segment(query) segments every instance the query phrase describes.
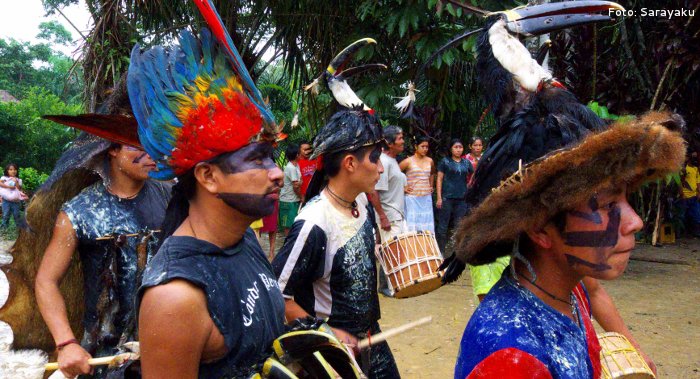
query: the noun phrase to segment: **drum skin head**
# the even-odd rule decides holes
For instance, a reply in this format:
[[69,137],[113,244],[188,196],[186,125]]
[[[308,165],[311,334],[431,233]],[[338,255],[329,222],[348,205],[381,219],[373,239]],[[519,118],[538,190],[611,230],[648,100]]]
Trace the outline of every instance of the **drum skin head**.
[[395,290],[394,297],[397,298],[408,298],[417,296],[425,294],[433,291],[442,286],[441,278],[441,274],[436,274],[431,278],[424,278],[413,283],[414,284],[402,289]]

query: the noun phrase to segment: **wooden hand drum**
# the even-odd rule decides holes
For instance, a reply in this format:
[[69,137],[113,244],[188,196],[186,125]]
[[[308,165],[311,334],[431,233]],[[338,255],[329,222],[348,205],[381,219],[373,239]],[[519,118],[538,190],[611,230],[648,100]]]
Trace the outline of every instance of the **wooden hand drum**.
[[441,273],[437,270],[443,260],[434,235],[429,232],[418,231],[399,235],[381,245],[379,253],[380,262],[390,287],[393,291],[396,298],[406,298],[421,295],[433,291],[441,286]]

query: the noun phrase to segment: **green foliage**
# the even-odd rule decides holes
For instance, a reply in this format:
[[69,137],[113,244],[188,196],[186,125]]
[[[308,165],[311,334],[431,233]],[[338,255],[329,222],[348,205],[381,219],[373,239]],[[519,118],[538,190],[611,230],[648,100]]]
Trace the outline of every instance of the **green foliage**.
[[48,178],[48,174],[37,171],[34,167],[20,167],[19,174],[19,178],[22,179],[24,191],[28,193],[32,193],[36,191]]
[[71,42],[72,36],[70,32],[61,24],[57,21],[40,22],[39,28],[40,32],[37,36],[38,39],[42,39],[56,44],[65,45]]
[[587,107],[593,111],[597,116],[605,120],[618,121],[627,121],[635,118],[633,115],[628,115],[620,116],[610,113],[607,107],[602,105],[595,101],[592,101],[587,104]]
[[27,42],[19,42],[13,39],[6,40],[0,38],[0,89],[6,90],[19,99],[25,98],[32,87],[41,87],[45,88],[65,102],[75,102],[82,89],[82,82],[79,74],[80,70],[72,59],[59,52],[53,51],[49,45],[44,43],[34,44]]
[[67,105],[56,96],[45,89],[35,87],[29,90],[25,98],[17,103],[0,103],[0,146],[3,146],[3,155],[0,160],[0,164],[4,165],[10,162],[15,162],[21,167],[33,167],[42,172],[50,172],[68,142],[76,136],[76,132],[72,129],[40,118],[42,115],[57,114],[79,114],[83,109],[76,105]]

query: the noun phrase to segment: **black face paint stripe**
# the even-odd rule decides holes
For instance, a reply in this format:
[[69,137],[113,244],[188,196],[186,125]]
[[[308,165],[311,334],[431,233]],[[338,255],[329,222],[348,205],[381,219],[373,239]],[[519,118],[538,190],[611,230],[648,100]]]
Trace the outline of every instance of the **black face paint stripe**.
[[609,247],[617,245],[618,236],[618,232],[621,216],[621,210],[616,204],[608,213],[609,218],[606,230],[602,231],[568,232],[564,232],[565,244],[575,247]]
[[575,217],[576,217],[592,222],[597,225],[602,224],[602,219],[600,213],[598,212],[599,206],[597,200],[597,196],[593,195],[589,200],[588,205],[591,210],[591,213],[582,212],[578,211],[569,211],[568,213]]
[[267,198],[265,194],[226,193],[220,193],[216,196],[229,206],[246,215],[257,218],[261,218],[271,214],[274,210],[274,200]]
[[595,271],[605,271],[611,269],[612,267],[604,263],[593,263],[575,256],[569,254],[565,254],[568,264],[573,267],[577,265],[581,265],[592,269]]
[[133,164],[137,164],[147,156],[147,153],[145,152],[143,153],[137,157],[132,161]]
[[232,174],[240,173],[248,171],[261,169],[266,170],[270,170],[277,167],[273,157],[273,150],[271,145],[266,143],[255,143],[246,146],[235,152],[231,153],[220,163],[220,167],[227,173]]
[[569,211],[568,213],[573,216],[579,218],[589,221],[597,225],[603,224],[602,223],[602,218],[599,212],[591,212],[591,213],[576,211]]

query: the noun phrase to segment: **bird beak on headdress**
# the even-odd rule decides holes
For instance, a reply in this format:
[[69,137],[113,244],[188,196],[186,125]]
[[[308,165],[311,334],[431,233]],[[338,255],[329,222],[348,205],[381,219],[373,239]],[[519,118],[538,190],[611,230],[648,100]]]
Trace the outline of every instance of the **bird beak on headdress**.
[[67,115],[48,115],[42,116],[42,118],[75,128],[119,144],[133,146],[142,149],[142,146],[138,137],[138,124],[135,118],[130,116],[122,115],[86,114],[73,116]]
[[612,20],[615,14],[625,11],[624,7],[614,2],[593,0],[584,0],[580,1],[568,1],[515,8],[510,10],[492,13],[488,15],[501,14],[505,16],[507,29],[512,33],[524,37],[536,36],[558,30],[586,24]]
[[326,70],[326,73],[333,76],[337,76],[341,74],[345,66],[354,56],[361,48],[371,44],[376,44],[376,40],[369,38],[364,38],[354,42],[348,46],[339,53],[333,59],[330,63]]
[[374,69],[386,70],[388,67],[383,64],[368,64],[360,66],[345,69],[336,75],[336,78],[343,80],[351,77],[358,74]]
[[345,69],[347,64],[361,48],[371,44],[376,44],[375,40],[371,38],[364,38],[354,42],[341,51],[331,62],[324,73],[328,86],[337,102],[341,105],[347,108],[351,108],[361,106],[366,110],[370,110],[354,92],[346,82],[349,77],[368,70],[377,68],[386,69],[387,67],[382,64],[369,64],[351,68]]

